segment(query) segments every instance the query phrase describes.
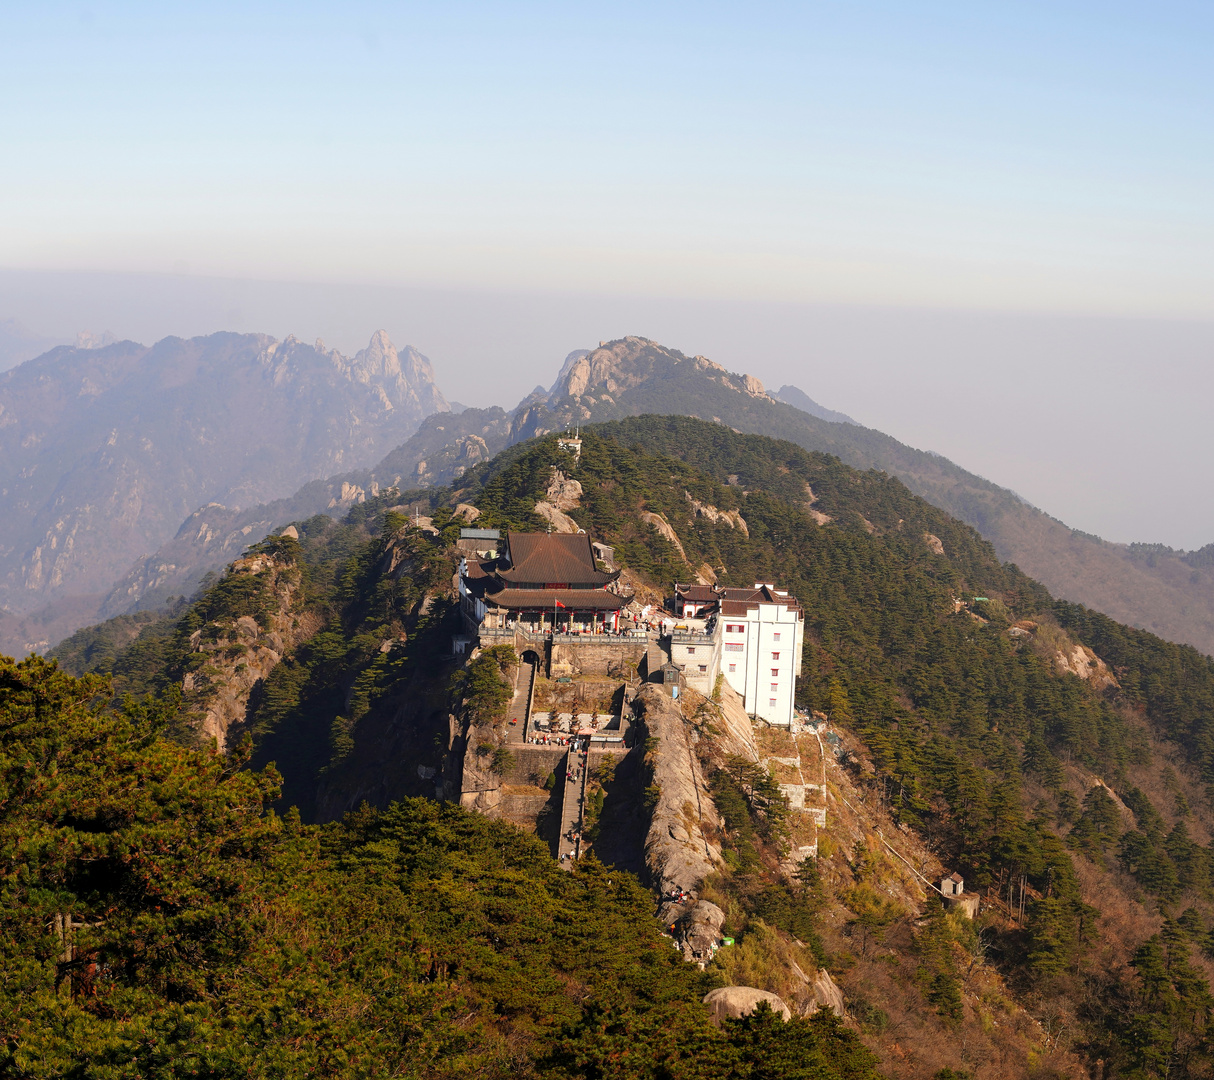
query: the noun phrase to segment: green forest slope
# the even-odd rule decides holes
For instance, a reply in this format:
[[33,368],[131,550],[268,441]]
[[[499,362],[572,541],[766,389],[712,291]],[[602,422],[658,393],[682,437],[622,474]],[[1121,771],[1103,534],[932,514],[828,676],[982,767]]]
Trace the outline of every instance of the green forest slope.
[[657,932],[648,897],[633,878],[590,863],[571,873],[560,870],[541,843],[511,827],[442,804],[413,800],[359,813],[322,829],[267,810],[279,778],[163,739],[171,707],[108,706],[101,677],[72,678],[39,658],[0,664],[0,1071],[6,1077],[605,1077],[874,1078],[871,1055],[830,1015],[783,1024],[769,1012],[715,1030],[699,1000],[715,980],[684,964]]
[[[867,1040],[891,1075],[925,1075],[899,1060],[895,1008],[915,1017],[914,1039],[947,1047],[978,1076],[995,1075],[964,1059],[964,1049],[1000,1023],[1001,1007],[969,982],[975,965],[992,967],[1009,995],[1055,1034],[1021,1033],[1023,1071],[1074,1076],[1081,1060],[1111,1076],[1209,1076],[1209,951],[1214,951],[1214,852],[1210,845],[1214,663],[1191,647],[1175,645],[1052,597],[1042,586],[999,560],[986,540],[883,473],[857,471],[824,454],[685,417],[638,417],[587,431],[576,466],[548,438],[518,445],[465,473],[457,488],[367,501],[339,525],[320,518],[300,525],[300,542],[276,541],[272,557],[302,570],[308,585],[297,616],[316,619],[317,632],[268,675],[250,704],[246,726],[256,763],[278,762],[288,798],[310,820],[336,819],[365,797],[384,808],[395,797],[426,793],[417,766],[441,769],[452,661],[443,661],[451,633],[452,507],[470,501],[482,511],[478,526],[532,527],[555,460],[581,483],[585,496],[571,514],[641,580],[667,587],[705,564],[726,584],[771,580],[793,591],[806,610],[807,632],[799,698],[857,741],[853,782],[878,812],[990,895],[990,914],[973,933],[925,912],[891,911],[872,901],[882,887],[880,860],[866,850],[824,851],[822,874],[790,882],[779,864],[781,816],[755,779],[723,770],[714,783],[727,830],[728,867],[712,886],[727,905],[740,948],[757,957],[772,933],[790,949],[803,942],[842,983]],[[56,651],[67,669],[111,668],[120,688],[166,697],[198,657],[190,637],[202,630],[222,644],[234,618],[257,615],[257,590],[228,577],[183,612],[143,627],[133,643],[112,652],[105,628],[79,634]],[[662,515],[677,532],[687,559],[640,519],[642,510]],[[692,500],[743,515],[747,532],[693,513]],[[412,508],[430,512],[434,536],[408,526]],[[869,930],[887,942],[874,955]]]

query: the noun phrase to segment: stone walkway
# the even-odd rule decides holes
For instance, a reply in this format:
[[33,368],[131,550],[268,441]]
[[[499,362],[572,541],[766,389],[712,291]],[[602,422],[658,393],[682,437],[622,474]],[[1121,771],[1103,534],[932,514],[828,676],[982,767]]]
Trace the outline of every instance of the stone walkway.
[[523,660],[519,670],[516,690],[507,711],[505,729],[508,743],[525,743],[529,723],[528,706],[531,700],[532,689],[536,676],[536,664]]
[[588,750],[571,747],[566,755],[562,768],[561,778],[564,785],[561,822],[558,843],[558,860],[562,868],[570,869],[574,860],[579,857],[581,849],[581,836],[570,840],[570,834],[576,830],[580,833],[584,816],[585,796],[588,778]]

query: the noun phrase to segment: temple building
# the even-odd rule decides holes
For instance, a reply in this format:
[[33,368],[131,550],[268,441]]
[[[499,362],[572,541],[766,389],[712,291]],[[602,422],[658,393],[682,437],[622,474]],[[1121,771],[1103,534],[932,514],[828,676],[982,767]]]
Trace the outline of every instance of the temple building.
[[474,635],[483,630],[521,629],[529,632],[592,633],[618,629],[618,611],[629,601],[611,589],[621,573],[598,570],[590,537],[584,533],[569,534],[508,532],[498,557],[485,560],[461,559],[459,585],[461,610],[468,631]]

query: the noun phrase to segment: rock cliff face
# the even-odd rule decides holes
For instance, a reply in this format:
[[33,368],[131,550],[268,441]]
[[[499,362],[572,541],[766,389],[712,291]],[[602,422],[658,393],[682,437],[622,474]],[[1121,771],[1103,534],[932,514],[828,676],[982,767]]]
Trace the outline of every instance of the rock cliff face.
[[696,735],[675,701],[665,695],[658,686],[650,684],[643,687],[635,700],[649,739],[654,741],[645,758],[651,775],[650,785],[656,796],[645,841],[645,860],[653,886],[664,894],[673,890],[696,891],[704,878],[714,870],[721,858],[720,849],[708,841],[706,833],[720,833],[720,821],[694,750]]
[[280,343],[263,335],[218,334],[190,340],[167,338],[151,348],[125,341],[98,348],[60,347],[0,376],[0,609],[18,615],[65,596],[104,593],[139,559],[172,537],[185,517],[210,502],[246,507],[286,496],[306,481],[346,469],[366,468],[408,437],[426,415],[447,410],[427,359],[411,348],[396,349],[381,330],[354,358],[288,337]]
[[245,719],[250,692],[294,646],[314,633],[320,622],[314,615],[296,612],[301,586],[301,572],[295,564],[278,557],[258,554],[236,560],[229,569],[228,576],[253,578],[264,600],[263,612],[257,617],[247,615],[213,621],[194,631],[189,641],[194,656],[182,684],[186,707],[199,716],[197,729],[202,737],[215,739],[220,750],[227,748],[229,731]]

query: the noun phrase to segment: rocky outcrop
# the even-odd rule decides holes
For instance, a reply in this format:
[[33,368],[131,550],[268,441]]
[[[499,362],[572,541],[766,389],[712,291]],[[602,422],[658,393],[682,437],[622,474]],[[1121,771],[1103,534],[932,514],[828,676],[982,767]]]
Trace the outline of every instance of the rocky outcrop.
[[580,528],[575,520],[565,512],[579,507],[583,490],[580,482],[569,477],[560,469],[553,466],[551,473],[550,480],[543,500],[536,503],[534,507],[535,513],[548,522],[553,531],[561,533],[577,533]]
[[458,438],[424,458],[418,458],[402,481],[407,480],[409,486],[426,488],[440,485],[459,478],[472,466],[490,459],[494,455],[485,439],[479,435],[471,434]]
[[761,398],[770,398],[764,388],[763,384],[757,377],[747,374],[741,377],[742,387],[743,392],[752,397]]
[[550,401],[564,397],[577,399],[588,396],[615,398],[637,388],[673,364],[682,365],[749,397],[773,400],[756,377],[749,375],[734,375],[721,366],[701,356],[688,357],[673,350],[666,349],[645,338],[629,336],[616,341],[601,343],[599,348],[585,353],[569,355],[549,397]]
[[1096,690],[1102,690],[1119,685],[1115,677],[1105,662],[1101,659],[1088,647],[1075,643],[1069,650],[1057,650],[1055,657],[1057,666],[1060,672],[1068,672],[1087,682]]
[[923,533],[923,539],[925,544],[932,553],[938,555],[943,556],[945,552],[944,546],[941,540],[933,534],[929,533]]
[[674,924],[674,935],[687,960],[705,962],[712,957],[721,939],[722,928],[726,918],[724,912],[715,904],[702,899],[680,914]]
[[583,493],[582,485],[577,480],[567,477],[563,470],[553,467],[550,482],[546,490],[545,500],[561,511],[568,511],[578,507]]
[[806,1012],[811,1013],[824,1008],[834,1011],[837,1016],[842,1017],[846,1014],[845,1003],[843,993],[834,981],[827,970],[823,968],[819,970],[809,986],[809,1000]]
[[755,377],[735,374],[702,356],[689,356],[644,338],[631,336],[602,344],[594,350],[569,354],[550,393],[541,397],[530,395],[516,410],[511,427],[511,442],[531,438],[589,421],[650,413],[676,413],[724,418],[735,403],[744,409],[769,409],[777,404]]
[[715,524],[721,523],[739,531],[749,538],[749,529],[745,520],[738,510],[723,510],[694,498],[689,492],[684,492],[685,496],[691,505],[693,519],[697,517],[705,518]]
[[372,482],[367,490],[357,484],[346,481],[341,483],[327,505],[327,509],[345,510],[354,505],[364,503],[369,495],[373,498],[379,494],[378,484]]
[[720,849],[706,839],[706,832],[719,833],[720,821],[694,750],[695,733],[675,701],[665,695],[659,687],[650,683],[642,688],[635,703],[649,738],[655,740],[645,759],[650,788],[657,794],[645,840],[645,860],[652,884],[662,894],[680,890],[693,893],[721,859]]
[[648,524],[661,536],[674,546],[683,560],[687,562],[687,556],[682,544],[674,530],[667,520],[662,516],[652,512],[646,511],[639,514],[640,520]]
[[563,533],[575,533],[580,531],[576,521],[550,503],[543,501],[535,503],[534,512],[548,522],[554,532]]
[[778,995],[752,987],[738,986],[716,988],[704,996],[703,1003],[708,1006],[711,1021],[719,1026],[725,1019],[736,1019],[750,1014],[764,1002],[787,1022],[792,1016],[790,1008]]
[[254,579],[256,613],[213,621],[196,630],[190,638],[191,653],[182,685],[186,708],[196,719],[197,730],[204,739],[214,739],[221,751],[227,747],[230,731],[244,721],[251,691],[298,643],[313,634],[319,625],[318,617],[294,610],[302,588],[302,575],[297,563],[281,555],[253,554],[234,561],[226,578],[247,577]]

